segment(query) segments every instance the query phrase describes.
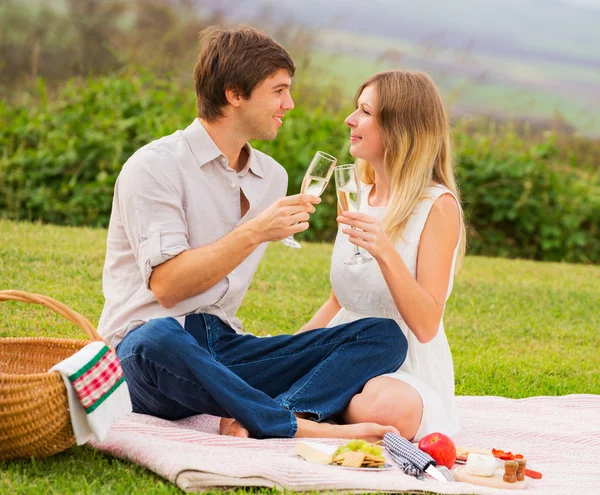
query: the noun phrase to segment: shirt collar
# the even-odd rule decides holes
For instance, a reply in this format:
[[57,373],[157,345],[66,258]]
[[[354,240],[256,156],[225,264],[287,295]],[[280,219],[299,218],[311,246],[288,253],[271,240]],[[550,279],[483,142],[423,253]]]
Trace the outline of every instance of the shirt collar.
[[[219,161],[223,167],[228,168],[225,155],[221,151],[214,142],[197,117],[183,132],[184,135],[200,167],[220,157],[225,160]],[[248,154],[248,161],[246,167],[238,175],[245,176],[249,170],[258,177],[263,178],[264,174],[263,170],[259,163],[256,151],[251,147],[249,143],[245,143],[244,148]]]

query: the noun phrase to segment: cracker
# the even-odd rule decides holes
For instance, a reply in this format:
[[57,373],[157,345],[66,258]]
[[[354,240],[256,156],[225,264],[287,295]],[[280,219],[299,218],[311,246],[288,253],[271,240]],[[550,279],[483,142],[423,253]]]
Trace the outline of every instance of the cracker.
[[346,453],[345,457],[342,463],[342,466],[349,467],[361,467],[362,464],[365,458],[365,452],[358,452],[352,451]]

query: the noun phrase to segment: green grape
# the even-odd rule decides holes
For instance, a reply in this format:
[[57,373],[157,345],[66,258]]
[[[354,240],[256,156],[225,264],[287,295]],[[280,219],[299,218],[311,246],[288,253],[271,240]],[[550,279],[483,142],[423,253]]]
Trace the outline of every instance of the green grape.
[[357,440],[357,441],[358,442],[357,449],[359,449],[368,442],[364,441],[366,440],[359,439],[361,440]]
[[381,461],[385,461],[385,457],[381,455],[375,455],[376,460]]
[[379,456],[382,452],[382,447],[378,445],[373,445],[371,449],[372,454],[376,456]]
[[370,454],[372,451],[372,446],[368,443],[366,443],[360,447],[359,450],[361,452],[365,452],[363,453]]
[[359,442],[361,441],[353,439],[349,441],[348,440],[347,447],[352,450],[357,450],[360,446]]
[[351,451],[352,449],[348,448],[350,447],[345,446],[341,448],[340,453],[340,454],[343,453]]

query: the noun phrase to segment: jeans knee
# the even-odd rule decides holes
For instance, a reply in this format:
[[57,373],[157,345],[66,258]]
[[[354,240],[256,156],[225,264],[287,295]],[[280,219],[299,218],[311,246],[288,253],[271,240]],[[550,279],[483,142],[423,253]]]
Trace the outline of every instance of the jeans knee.
[[[135,390],[139,385],[143,388],[152,383],[156,383],[157,379],[158,368],[168,368],[173,359],[182,355],[182,349],[189,347],[185,340],[185,330],[172,318],[160,318],[151,320],[147,323],[131,331],[117,347],[117,354],[130,389]],[[176,335],[181,331],[181,336]]]
[[132,330],[132,334],[127,336],[117,350],[121,360],[129,355],[140,355],[146,357],[151,357],[169,355],[173,353],[181,343],[181,339],[176,337],[179,332],[186,333],[178,322],[172,318],[158,318],[150,321],[137,329]]
[[387,318],[377,318],[377,325],[382,337],[384,353],[393,360],[398,361],[398,367],[403,363],[406,357],[408,346],[407,338],[399,325],[395,320]]
[[406,338],[399,325],[395,320],[388,318],[374,318],[376,322],[379,332],[387,339],[389,339],[390,343],[396,343],[400,345],[406,344]]

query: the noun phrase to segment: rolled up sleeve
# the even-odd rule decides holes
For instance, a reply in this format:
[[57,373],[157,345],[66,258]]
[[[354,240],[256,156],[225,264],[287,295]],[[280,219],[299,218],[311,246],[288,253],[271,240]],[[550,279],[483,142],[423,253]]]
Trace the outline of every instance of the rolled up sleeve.
[[187,222],[184,207],[185,193],[178,170],[172,162],[172,158],[165,156],[154,150],[139,150],[125,165],[115,188],[121,220],[144,281],[145,286],[149,288],[149,281],[154,267],[165,262],[190,248]]

